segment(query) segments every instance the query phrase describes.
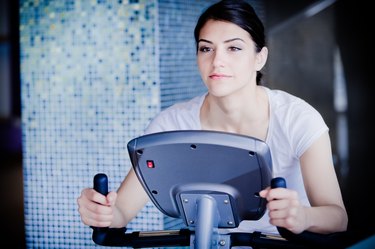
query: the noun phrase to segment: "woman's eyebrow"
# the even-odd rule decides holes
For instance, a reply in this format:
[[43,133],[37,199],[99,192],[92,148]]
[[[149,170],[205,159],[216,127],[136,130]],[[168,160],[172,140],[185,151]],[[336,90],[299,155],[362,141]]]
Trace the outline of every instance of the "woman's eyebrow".
[[206,42],[211,44],[214,43],[210,41],[205,39],[200,39],[199,38],[198,43],[201,42]]
[[245,43],[245,41],[243,39],[239,38],[232,38],[234,39],[230,39],[223,42],[226,43],[227,43],[238,40],[239,41],[241,41]]
[[[225,39],[224,43],[227,43],[238,40],[244,42],[245,44],[245,41],[243,39],[239,38],[234,38],[226,40]],[[205,39],[199,39],[198,43],[201,42],[206,42],[212,44],[213,44],[213,42]]]

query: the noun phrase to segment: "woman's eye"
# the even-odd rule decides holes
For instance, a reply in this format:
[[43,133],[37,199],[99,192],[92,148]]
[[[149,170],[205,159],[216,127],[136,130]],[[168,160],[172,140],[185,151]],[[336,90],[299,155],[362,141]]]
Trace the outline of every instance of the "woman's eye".
[[243,50],[241,48],[233,46],[229,47],[229,50],[232,51],[238,51]]
[[199,50],[201,52],[208,52],[212,50],[210,47],[209,47],[203,46],[205,47],[200,47]]

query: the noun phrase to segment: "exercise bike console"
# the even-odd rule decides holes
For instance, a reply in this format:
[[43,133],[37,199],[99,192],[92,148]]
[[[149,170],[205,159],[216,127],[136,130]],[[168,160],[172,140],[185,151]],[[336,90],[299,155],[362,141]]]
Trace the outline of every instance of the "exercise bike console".
[[196,223],[194,215],[188,208],[199,196],[209,194],[219,203],[224,201],[227,205],[219,205],[218,210],[222,219],[219,223],[219,227],[233,228],[238,226],[241,220],[256,220],[263,216],[266,208],[265,200],[254,195],[269,185],[271,178],[271,169],[272,165],[270,152],[267,145],[263,141],[249,137],[228,133],[208,131],[171,131],[151,134],[132,139],[128,144],[128,151],[135,171],[144,188],[155,205],[165,214],[172,217],[183,218],[187,226],[192,226]]

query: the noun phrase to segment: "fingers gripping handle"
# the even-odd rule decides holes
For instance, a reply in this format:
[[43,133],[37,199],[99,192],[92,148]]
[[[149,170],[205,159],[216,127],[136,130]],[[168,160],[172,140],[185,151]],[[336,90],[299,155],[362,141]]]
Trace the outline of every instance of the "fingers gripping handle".
[[[286,182],[284,178],[280,177],[276,177],[271,180],[271,187],[272,189],[277,188],[286,188]],[[285,228],[277,227],[277,228],[279,232],[283,237],[284,234],[286,229]]]
[[[284,178],[280,177],[276,177],[271,180],[271,187],[272,189],[277,188],[286,188],[286,182]],[[278,230],[281,236],[288,239],[292,233],[288,230],[284,228],[280,227],[277,227]]]
[[[107,175],[103,174],[104,173],[99,173],[94,176],[93,183],[93,188],[98,192],[104,195],[108,195],[108,180]],[[104,245],[106,244],[106,240],[108,229],[108,227],[92,227],[93,229],[92,238],[95,243],[100,245]]]
[[[338,249],[344,248],[343,244],[345,243],[343,240],[343,235],[340,233],[335,233],[326,235],[305,231],[299,234],[295,234],[285,228],[281,227],[277,227],[278,230],[281,236],[290,241],[295,241],[293,242],[299,243],[303,245],[307,248],[330,248],[328,249],[340,248]],[[271,188],[286,188],[286,182],[284,178],[280,177],[276,177],[271,180]]]

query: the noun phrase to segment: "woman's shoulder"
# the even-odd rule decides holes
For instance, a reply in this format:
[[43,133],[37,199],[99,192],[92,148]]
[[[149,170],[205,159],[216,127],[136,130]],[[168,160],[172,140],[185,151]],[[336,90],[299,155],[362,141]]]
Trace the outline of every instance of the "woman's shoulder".
[[186,111],[192,111],[196,109],[200,109],[201,106],[206,95],[206,92],[205,94],[199,95],[192,98],[184,101],[178,102],[168,107],[162,111],[160,112],[163,113]]
[[313,112],[317,112],[317,110],[309,103],[305,100],[301,98],[286,91],[278,89],[272,89],[265,87],[266,90],[268,95],[271,108],[275,112],[281,114],[291,113],[298,116],[301,113]]
[[205,98],[206,94],[203,94],[192,98],[188,100],[176,103],[170,106],[158,113],[150,123],[146,130],[146,133],[163,131],[170,130],[195,129],[200,129],[200,123],[199,118],[200,108]]
[[[282,141],[288,141],[294,150],[296,155],[300,156],[322,133],[328,130],[328,128],[321,114],[309,103],[301,98],[282,90],[270,90],[269,88],[268,92],[270,104],[273,134],[279,134],[275,137],[280,137]],[[284,136],[280,136],[280,134],[284,134]]]
[[275,106],[281,107],[290,105],[294,104],[298,104],[302,102],[306,102],[301,98],[286,91],[278,89],[273,89],[266,87],[264,87],[266,90],[269,97],[270,102]]
[[312,105],[303,99],[287,92],[282,90],[268,89],[267,91],[269,96],[270,108],[272,118],[274,125],[278,124],[281,128],[279,129],[286,129],[290,133],[297,130],[305,130],[309,129],[314,130],[318,128],[326,129],[326,125],[324,120],[320,112]]

